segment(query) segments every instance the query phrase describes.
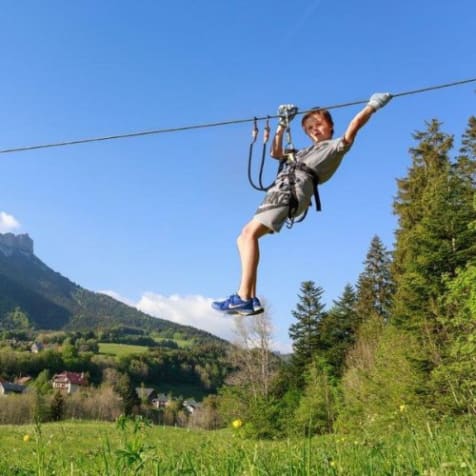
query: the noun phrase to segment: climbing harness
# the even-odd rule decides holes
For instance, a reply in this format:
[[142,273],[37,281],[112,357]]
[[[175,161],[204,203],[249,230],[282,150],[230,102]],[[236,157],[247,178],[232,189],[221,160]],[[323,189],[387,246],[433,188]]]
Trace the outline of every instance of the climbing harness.
[[287,164],[286,174],[290,188],[291,195],[290,199],[288,217],[286,225],[290,229],[295,223],[299,223],[303,221],[307,215],[308,207],[300,216],[295,217],[299,204],[296,191],[296,170],[302,171],[312,179],[314,196],[316,211],[321,211],[321,203],[318,188],[319,179],[315,171],[303,163],[298,161],[294,161]]
[[[299,223],[303,221],[307,214],[307,208],[300,216],[294,217],[299,205],[296,190],[296,170],[302,171],[312,179],[315,204],[317,211],[321,211],[321,203],[318,190],[319,179],[316,173],[312,169],[302,162],[296,160],[296,156],[297,150],[294,146],[291,133],[290,121],[286,110],[284,115],[281,119],[285,128],[285,139],[284,158],[279,160],[278,170],[276,176],[280,175],[287,178],[289,186],[290,196],[288,218],[286,224],[288,228],[292,227],[294,223]],[[258,120],[255,116],[253,123],[252,138],[249,148],[248,167],[248,179],[251,186],[256,190],[266,192],[275,184],[276,179],[268,186],[263,185],[262,177],[265,163],[267,145],[270,135],[269,117],[267,117],[264,129],[262,154],[259,168],[258,181],[258,185],[254,182],[251,171],[253,158],[253,149],[259,133]]]

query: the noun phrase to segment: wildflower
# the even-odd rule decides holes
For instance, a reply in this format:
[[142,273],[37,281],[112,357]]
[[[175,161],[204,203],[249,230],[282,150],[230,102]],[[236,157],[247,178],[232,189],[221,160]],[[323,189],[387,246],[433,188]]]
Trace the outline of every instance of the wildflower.
[[405,404],[401,404],[399,407],[399,411],[402,413],[406,411],[407,407]]
[[235,419],[232,423],[233,428],[238,429],[243,425],[243,423],[241,419]]
[[23,441],[25,442],[29,442],[31,438],[29,434],[25,434],[23,437]]
[[330,466],[334,468],[335,466],[336,468],[336,462],[332,460],[331,460],[329,464],[330,464]]

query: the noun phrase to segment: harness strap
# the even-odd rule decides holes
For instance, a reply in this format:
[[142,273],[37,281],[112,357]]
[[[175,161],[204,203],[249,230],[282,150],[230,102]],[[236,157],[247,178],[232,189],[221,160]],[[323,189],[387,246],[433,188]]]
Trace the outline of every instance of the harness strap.
[[295,215],[299,206],[295,185],[296,185],[296,176],[295,171],[297,169],[303,172],[312,178],[313,186],[313,192],[316,209],[317,211],[321,211],[321,203],[318,188],[319,179],[317,174],[312,169],[302,162],[294,161],[288,161],[287,165],[288,167],[286,175],[287,175],[290,193],[290,200],[288,205],[289,209],[288,214],[288,228],[292,227],[294,223],[298,223],[304,220],[307,214],[307,208],[304,212],[296,221]]
[[[295,169],[299,170],[303,172],[311,177],[313,182],[313,192],[316,210],[317,211],[322,211],[321,204],[318,188],[319,180],[318,176],[314,170],[303,163],[298,161],[290,164],[290,171],[289,178],[291,187],[291,191],[293,198],[296,203],[296,209],[297,207],[297,198],[295,190]],[[290,212],[291,215],[291,209]]]
[[296,168],[304,172],[312,177],[313,183],[313,191],[315,203],[316,211],[322,211],[318,187],[319,182],[319,178],[313,169],[309,167],[305,164],[301,162],[296,162]]

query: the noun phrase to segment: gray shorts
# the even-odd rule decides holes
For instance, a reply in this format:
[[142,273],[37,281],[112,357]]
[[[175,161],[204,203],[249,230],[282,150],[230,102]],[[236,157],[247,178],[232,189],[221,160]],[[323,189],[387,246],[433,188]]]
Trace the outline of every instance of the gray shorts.
[[289,206],[284,206],[282,207],[277,207],[262,211],[258,211],[253,218],[260,223],[268,228],[273,232],[279,232],[284,224],[288,217],[289,211]]

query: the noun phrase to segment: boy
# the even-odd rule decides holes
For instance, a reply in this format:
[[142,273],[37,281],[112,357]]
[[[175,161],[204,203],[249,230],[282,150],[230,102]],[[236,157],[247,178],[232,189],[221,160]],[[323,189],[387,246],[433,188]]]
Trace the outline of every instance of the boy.
[[[332,140],[333,130],[333,120],[328,110],[318,109],[305,113],[301,123],[305,133],[312,141],[312,145],[297,152],[294,161],[287,164],[278,175],[274,184],[267,192],[265,197],[251,221],[246,224],[237,240],[242,272],[238,291],[225,300],[212,302],[212,307],[217,310],[231,314],[250,315],[263,312],[263,308],[256,294],[257,273],[259,260],[259,239],[269,233],[279,232],[283,224],[288,218],[292,220],[304,212],[309,205],[315,186],[329,180],[339,166],[343,157],[350,149],[359,130],[369,119],[372,114],[389,102],[392,96],[388,93],[374,93],[367,104],[351,121],[342,137]],[[284,105],[279,108],[280,121],[271,147],[271,156],[278,159],[284,158],[283,140],[289,121],[295,117],[298,109],[292,105]]]

